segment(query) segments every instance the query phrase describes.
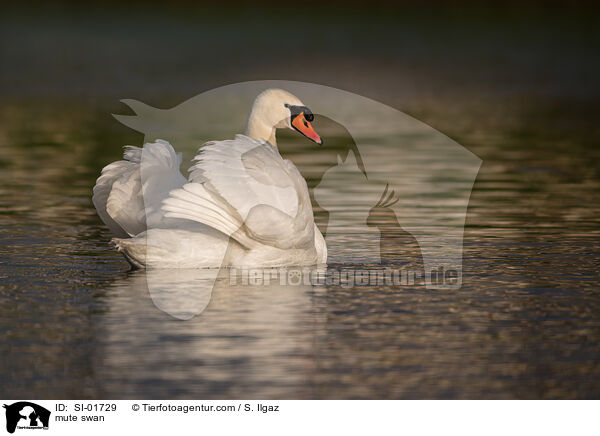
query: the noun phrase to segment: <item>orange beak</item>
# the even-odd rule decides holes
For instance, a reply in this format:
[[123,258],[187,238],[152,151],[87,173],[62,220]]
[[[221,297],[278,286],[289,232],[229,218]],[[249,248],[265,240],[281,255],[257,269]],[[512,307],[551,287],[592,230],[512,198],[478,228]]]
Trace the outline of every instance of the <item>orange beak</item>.
[[296,116],[291,123],[294,129],[295,129],[311,140],[320,145],[323,143],[320,137],[313,128],[312,126],[306,119],[303,112],[302,112]]

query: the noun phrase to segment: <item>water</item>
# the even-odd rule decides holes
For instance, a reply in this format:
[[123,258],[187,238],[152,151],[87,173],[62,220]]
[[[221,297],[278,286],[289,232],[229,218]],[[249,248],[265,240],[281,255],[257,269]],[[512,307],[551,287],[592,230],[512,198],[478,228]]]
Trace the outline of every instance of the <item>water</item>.
[[[207,309],[193,320],[179,321],[157,309],[148,292],[144,272],[136,272],[107,244],[111,236],[97,217],[90,200],[92,186],[102,166],[118,158],[122,144],[139,144],[143,138],[107,116],[123,110],[112,97],[80,97],[80,83],[69,82],[64,98],[51,94],[48,83],[35,84],[35,97],[6,99],[1,107],[0,154],[0,390],[4,398],[382,398],[597,398],[600,392],[600,328],[599,263],[600,169],[599,134],[594,117],[598,105],[576,84],[583,76],[576,62],[557,69],[535,37],[523,37],[531,44],[505,62],[525,69],[517,80],[507,66],[486,77],[486,65],[498,65],[497,59],[476,68],[487,88],[461,83],[435,97],[419,86],[407,94],[402,83],[429,85],[443,82],[444,72],[422,78],[418,71],[446,60],[424,61],[419,54],[408,53],[419,67],[398,85],[391,72],[367,89],[374,98],[392,87],[400,97],[392,103],[457,140],[484,160],[470,200],[464,239],[463,284],[460,290],[430,290],[418,285],[362,287],[322,286],[233,286],[219,282]],[[286,134],[281,148],[307,172],[310,184],[322,168],[314,159],[314,150]],[[540,49],[550,78],[537,85],[524,55],[532,46]],[[186,86],[152,91],[172,105],[192,96],[188,79],[181,79]],[[334,126],[325,140],[342,143],[346,136]],[[326,82],[336,75],[326,65],[320,77]],[[342,50],[335,62],[357,62]],[[374,77],[384,68],[380,62],[369,66]],[[404,240],[404,249],[415,253],[414,241]],[[339,88],[353,80],[341,74]],[[326,218],[318,208],[316,218],[322,224]],[[72,30],[85,35],[103,30]],[[182,83],[171,73],[169,83]],[[407,71],[396,65],[391,71]],[[130,97],[117,89],[118,97]],[[57,31],[55,41],[65,36]]]

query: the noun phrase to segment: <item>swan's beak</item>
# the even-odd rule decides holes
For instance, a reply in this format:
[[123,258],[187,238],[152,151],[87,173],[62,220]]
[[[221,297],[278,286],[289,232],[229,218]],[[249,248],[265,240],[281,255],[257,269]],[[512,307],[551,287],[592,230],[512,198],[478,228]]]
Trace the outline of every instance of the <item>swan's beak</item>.
[[320,145],[322,145],[323,141],[313,128],[312,126],[306,119],[303,112],[293,118],[292,123],[292,127],[298,131],[311,140]]

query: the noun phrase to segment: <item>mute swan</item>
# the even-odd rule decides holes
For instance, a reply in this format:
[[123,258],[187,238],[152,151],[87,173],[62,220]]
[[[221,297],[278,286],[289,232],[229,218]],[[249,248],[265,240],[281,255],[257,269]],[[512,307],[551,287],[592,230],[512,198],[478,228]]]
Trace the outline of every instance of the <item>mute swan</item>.
[[159,139],[142,147],[125,146],[124,159],[105,166],[93,190],[93,202],[101,219],[117,237],[111,241],[134,267],[178,268],[212,268],[224,266],[273,267],[324,264],[328,258],[324,238],[315,224],[306,182],[292,162],[281,157],[276,145],[276,128],[294,129],[318,144],[322,144],[322,140],[312,127],[313,113],[295,96],[281,89],[268,89],[256,97],[248,117],[245,135],[237,135],[234,140],[215,141],[204,144],[197,155],[188,181],[180,172],[181,157],[168,142]]

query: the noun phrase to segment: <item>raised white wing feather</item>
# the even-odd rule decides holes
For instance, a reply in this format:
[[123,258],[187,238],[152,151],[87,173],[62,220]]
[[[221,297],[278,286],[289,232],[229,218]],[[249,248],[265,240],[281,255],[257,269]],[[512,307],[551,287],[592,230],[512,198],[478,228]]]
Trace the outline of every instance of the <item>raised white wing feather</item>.
[[134,235],[146,229],[145,213],[143,199],[139,193],[141,193],[141,181],[138,169],[141,158],[142,149],[138,147],[126,146],[123,160],[111,163],[104,168],[94,187],[92,200],[101,219],[114,234],[119,237],[125,237]]
[[181,156],[176,154],[169,142],[158,140],[154,143],[146,143],[143,148],[129,146],[125,147],[124,160],[115,162],[105,167],[93,190],[93,202],[101,219],[117,237],[134,236],[150,228],[159,227],[164,224],[164,213],[161,209],[162,202],[167,196],[170,190],[184,185],[187,180],[180,174],[179,167],[181,160]]
[[314,222],[306,183],[296,168],[290,161],[282,159],[276,148],[263,141],[257,141],[243,135],[237,135],[236,139],[207,143],[195,159],[197,163],[192,167],[190,177],[191,182],[172,192],[163,205],[167,217],[182,218],[204,223],[234,238],[243,245],[250,248],[265,244],[281,248],[302,247],[314,243]]

